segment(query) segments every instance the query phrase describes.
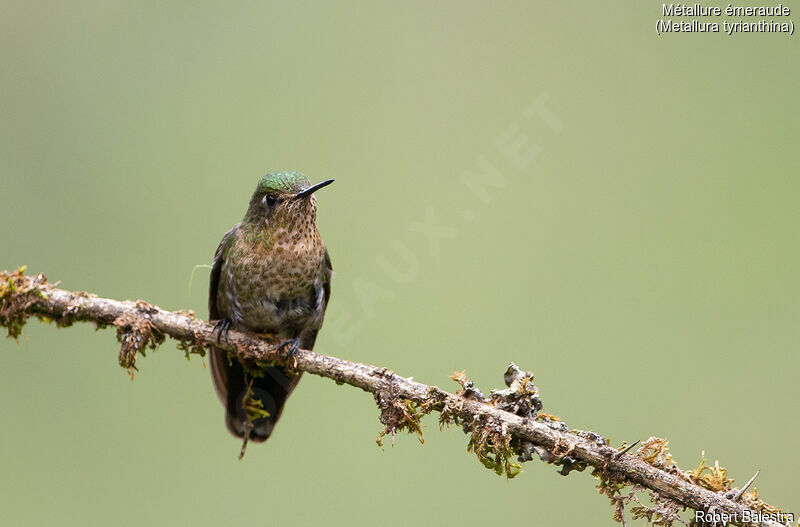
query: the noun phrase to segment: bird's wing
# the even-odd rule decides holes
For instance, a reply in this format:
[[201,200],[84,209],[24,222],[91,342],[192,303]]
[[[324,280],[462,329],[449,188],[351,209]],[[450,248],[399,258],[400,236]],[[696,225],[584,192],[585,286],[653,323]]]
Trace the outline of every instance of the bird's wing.
[[220,313],[217,304],[217,298],[221,269],[230,246],[234,239],[234,236],[239,226],[237,223],[232,229],[225,233],[215,253],[210,274],[209,297],[208,303],[209,315],[209,320],[216,320],[224,318],[228,315]]
[[327,249],[325,251],[325,260],[324,262],[326,273],[323,283],[324,297],[324,301],[326,307],[330,298],[331,290],[331,280],[333,272],[332,267],[331,261]]
[[[217,302],[218,291],[221,269],[230,246],[235,238],[235,234],[239,226],[238,223],[223,236],[214,256],[210,278],[208,307],[209,311],[209,321],[218,320],[222,318],[227,318],[229,314],[220,312]],[[228,395],[227,390],[229,383],[229,359],[226,352],[212,347],[209,354],[210,369],[214,386],[217,394],[223,405],[227,404]]]

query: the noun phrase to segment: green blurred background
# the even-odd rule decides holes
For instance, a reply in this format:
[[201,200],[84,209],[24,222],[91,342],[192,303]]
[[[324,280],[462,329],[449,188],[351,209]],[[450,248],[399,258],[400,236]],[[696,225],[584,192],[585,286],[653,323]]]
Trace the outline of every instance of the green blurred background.
[[[777,34],[656,36],[661,3],[630,1],[611,3],[252,3],[3,2],[0,18],[0,269],[25,264],[67,287],[116,298],[146,299],[168,309],[191,308],[206,317],[207,270],[199,269],[187,294],[192,266],[209,262],[223,233],[242,217],[257,177],[270,170],[298,169],[315,181],[334,177],[337,183],[319,194],[319,224],[336,268],[327,322],[316,344],[319,352],[389,367],[400,374],[454,390],[448,374],[462,368],[485,390],[499,386],[508,360],[534,371],[547,411],[563,416],[571,427],[596,430],[618,443],[656,435],[667,438],[681,467],[695,467],[702,451],[725,466],[740,485],[759,467],[761,496],[794,512],[800,511],[793,449],[798,432],[797,350],[800,343],[798,83],[798,38]],[[203,360],[186,361],[171,341],[141,361],[134,383],[118,365],[114,332],[79,326],[64,331],[32,321],[19,342],[0,342],[0,522],[4,525],[405,525],[410,523],[465,526],[533,519],[544,523],[610,525],[612,510],[588,473],[560,477],[554,468],[532,461],[513,482],[496,477],[465,452],[467,438],[457,430],[439,432],[434,418],[427,419],[425,446],[405,434],[384,452],[375,446],[379,415],[370,395],[307,375],[290,401],[274,437],[238,461],[239,443],[229,436]],[[473,189],[463,181],[490,164],[495,184]],[[551,114],[549,121],[524,112],[538,99]],[[510,144],[538,154],[521,160],[502,152]],[[449,228],[430,239],[419,224]]]

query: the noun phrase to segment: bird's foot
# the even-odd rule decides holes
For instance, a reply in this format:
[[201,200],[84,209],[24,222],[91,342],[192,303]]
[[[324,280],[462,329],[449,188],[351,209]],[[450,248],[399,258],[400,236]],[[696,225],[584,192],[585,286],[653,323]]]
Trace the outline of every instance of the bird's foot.
[[[295,354],[299,348],[300,342],[298,338],[290,338],[292,339],[287,339],[280,343],[277,347],[277,351],[283,354],[284,359],[288,359],[293,358]],[[296,359],[294,359],[294,363],[296,367]],[[284,348],[287,348],[284,353]]]
[[216,337],[217,343],[221,343],[220,342],[223,337],[227,343],[228,337],[228,333],[230,328],[232,324],[230,320],[225,318],[217,320],[214,324],[213,332],[216,333]]

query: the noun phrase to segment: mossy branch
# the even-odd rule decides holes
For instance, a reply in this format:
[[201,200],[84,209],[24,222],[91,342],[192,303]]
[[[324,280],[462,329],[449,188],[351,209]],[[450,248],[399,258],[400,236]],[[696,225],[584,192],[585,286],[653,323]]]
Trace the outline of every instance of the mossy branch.
[[[542,404],[530,373],[521,371],[512,364],[505,373],[506,389],[493,391],[487,399],[462,372],[450,377],[462,386],[455,394],[398,375],[389,369],[300,350],[292,358],[290,367],[372,392],[381,411],[380,421],[385,427],[377,439],[404,429],[422,438],[421,417],[430,412],[440,412],[440,425],[457,424],[469,435],[469,448],[486,467],[510,478],[520,473],[520,463],[532,459],[533,452],[545,462],[559,465],[561,475],[592,466],[600,492],[608,496],[614,508],[614,518],[623,523],[626,505],[635,518],[645,518],[654,525],[689,524],[677,514],[685,509],[725,516],[729,523],[740,525],[788,525],[793,517],[763,502],[756,493],[733,488],[724,468],[707,466],[704,458],[693,471],[681,471],[670,457],[665,440],[650,438],[635,452],[611,448],[605,438],[592,432],[571,430],[556,417],[540,412]],[[143,301],[122,301],[61,289],[49,283],[43,275],[26,275],[23,268],[13,272],[0,271],[0,324],[8,329],[9,337],[18,338],[28,317],[54,321],[62,328],[78,321],[94,323],[97,328],[115,325],[121,345],[119,363],[133,374],[137,355],[162,343],[167,335],[178,341],[178,348],[188,354],[203,354],[208,347],[219,347],[238,359],[255,366],[270,361],[285,362],[275,345],[251,334],[230,330],[228,339],[218,344],[212,325],[185,311],[170,312]],[[648,492],[650,506],[639,500],[636,491]]]

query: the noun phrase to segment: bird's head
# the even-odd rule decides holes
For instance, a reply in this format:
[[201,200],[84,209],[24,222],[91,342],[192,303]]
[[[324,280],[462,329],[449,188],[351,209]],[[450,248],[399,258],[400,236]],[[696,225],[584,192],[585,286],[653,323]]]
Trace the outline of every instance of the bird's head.
[[269,226],[281,227],[289,229],[294,225],[304,223],[308,220],[314,221],[316,216],[316,200],[314,192],[332,183],[333,179],[327,180],[312,186],[308,179],[299,172],[274,172],[261,177],[251,198],[245,221],[260,223],[264,222]]

